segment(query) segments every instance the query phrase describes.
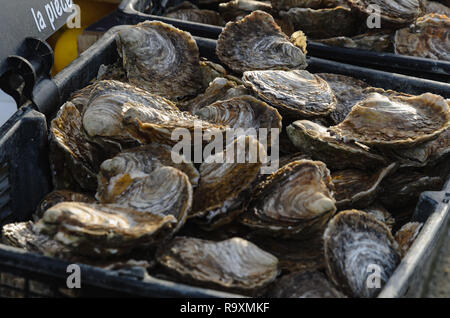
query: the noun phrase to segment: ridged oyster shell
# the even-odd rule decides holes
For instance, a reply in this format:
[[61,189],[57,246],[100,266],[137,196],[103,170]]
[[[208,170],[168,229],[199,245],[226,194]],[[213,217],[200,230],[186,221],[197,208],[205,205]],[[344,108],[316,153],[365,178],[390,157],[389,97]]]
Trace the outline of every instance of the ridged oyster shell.
[[[356,297],[375,297],[393,273],[401,258],[395,241],[386,225],[378,221],[370,215],[364,212],[356,210],[347,210],[339,213],[330,221],[324,235],[324,241],[325,257],[327,265],[327,271],[328,275],[337,286],[339,286],[351,296]],[[370,276],[375,271],[380,282],[378,288]],[[368,283],[374,283],[373,287]]]
[[245,85],[249,87],[262,99],[279,110],[282,115],[286,114],[293,117],[306,117],[325,116],[335,109],[337,101],[331,88],[326,81],[316,75],[312,74],[305,70],[293,70],[289,71],[277,70],[265,70],[263,71],[248,71],[244,73],[243,78]]
[[238,19],[247,15],[254,11],[259,10],[271,13],[272,9],[271,4],[264,1],[244,0],[234,0],[226,2],[219,4],[219,11],[226,21],[230,21]]
[[441,133],[450,126],[450,109],[446,101],[440,96],[429,93],[413,97],[397,96],[386,97],[374,92],[353,107],[351,111],[344,121],[337,125],[330,128],[329,130],[345,140],[354,140],[367,145],[385,146],[410,146],[436,138]]
[[134,26],[130,26],[120,31],[117,36],[118,51],[123,60],[123,64],[130,82],[150,92],[171,99],[177,99],[186,96],[197,94],[202,89],[201,74],[199,62],[199,52],[195,41],[190,34],[164,23],[155,21],[147,21]]
[[263,236],[266,232],[269,236],[295,237],[305,237],[316,233],[329,219],[336,210],[335,201],[333,197],[333,187],[328,169],[322,162],[306,160],[299,160],[286,165],[273,174],[256,188],[248,206],[247,212],[241,217],[241,223],[259,231]]
[[437,60],[450,61],[450,18],[444,15],[430,14],[420,18],[412,25],[410,27],[398,30],[395,35],[394,42],[395,52],[398,54],[415,56]]
[[404,256],[405,256],[409,249],[412,245],[419,234],[421,229],[422,229],[423,223],[415,222],[409,222],[403,226],[397,231],[395,235],[395,239],[397,242],[401,251],[403,257]]
[[389,32],[375,33],[371,32],[358,35],[351,37],[339,36],[326,39],[319,39],[315,41],[327,45],[334,46],[350,48],[354,48],[372,51],[379,52],[391,52],[393,49],[393,34]]
[[[425,4],[425,8],[426,14],[433,14],[445,15],[448,17],[450,17],[450,8],[447,6],[438,2],[434,1],[426,1]],[[447,3],[447,5],[450,5],[450,3]]]
[[150,213],[144,213],[112,205],[104,205],[74,202],[64,202],[56,205],[46,211],[41,219],[35,226],[36,232],[48,235],[55,240],[63,244],[75,254],[100,257],[115,256],[131,252],[133,248],[160,242],[172,233],[177,224],[177,219],[172,215],[161,216]]
[[157,255],[157,259],[160,264],[168,270],[184,281],[190,282],[198,285],[234,291],[242,291],[243,293],[252,294],[255,290],[263,288],[274,280],[278,274],[278,261],[276,257],[262,250],[250,242],[237,237],[223,241],[216,242],[186,237],[177,237],[167,246],[160,249]]
[[307,120],[302,120],[294,122],[286,128],[287,133],[289,138],[295,147],[301,152],[309,155],[314,159],[322,161],[326,163],[328,167],[335,169],[350,169],[354,168],[365,169],[387,165],[387,160],[382,156],[374,152],[369,148],[353,142],[345,142],[330,134],[329,130],[323,126]]
[[375,205],[365,208],[364,207],[364,212],[365,212],[373,216],[374,218],[383,223],[392,231],[393,227],[395,224],[395,219],[390,212],[386,210],[383,206],[379,204],[375,204]]
[[206,24],[221,26],[225,23],[219,13],[211,10],[198,9],[197,7],[193,6],[191,8],[183,7],[172,8],[172,9],[167,11],[164,16],[169,18],[182,20]]
[[43,198],[39,204],[33,217],[37,220],[41,218],[46,210],[59,203],[64,202],[80,202],[93,203],[95,202],[95,198],[85,194],[71,191],[69,190],[54,190],[48,194]]
[[236,22],[228,22],[219,37],[216,51],[219,58],[223,63],[236,72],[242,72],[250,70],[305,68],[307,65],[305,56],[301,49],[293,45],[275,22],[271,15],[262,11],[255,11],[243,19]]

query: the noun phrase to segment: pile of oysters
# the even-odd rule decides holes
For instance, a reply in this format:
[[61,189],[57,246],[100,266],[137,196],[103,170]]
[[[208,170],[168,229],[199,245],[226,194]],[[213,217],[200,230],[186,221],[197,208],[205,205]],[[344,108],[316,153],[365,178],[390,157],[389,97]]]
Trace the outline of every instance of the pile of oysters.
[[[200,57],[196,42],[190,34],[163,23],[149,21],[133,26],[123,26],[115,36],[120,60],[110,65],[103,65],[90,85],[78,91],[59,109],[49,128],[50,160],[55,190],[46,196],[36,210],[33,221],[9,224],[3,227],[1,242],[33,252],[110,269],[125,271],[140,268],[148,275],[182,283],[257,297],[376,297],[420,232],[422,223],[409,222],[420,193],[426,190],[440,190],[449,172],[450,132],[450,102],[442,97],[429,93],[417,96],[373,87],[360,80],[336,74],[313,74],[307,71],[306,40],[302,34],[289,38],[267,12],[256,11],[241,19],[227,24],[217,43],[218,64]],[[199,162],[191,154],[191,148],[207,148],[214,142],[204,136],[218,136],[238,127],[247,132],[263,128],[279,133],[264,144],[260,135],[246,134],[233,137]],[[181,129],[188,133],[189,147],[180,152],[173,137]],[[275,166],[274,172],[266,173],[268,166]],[[379,283],[369,284],[374,274]],[[196,132],[200,126],[200,142]]]
[[199,0],[197,6],[188,1],[171,1],[172,6],[165,9],[163,15],[167,17],[201,23],[223,26],[226,22],[239,20],[244,16],[256,10],[260,10],[270,13],[288,36],[297,31],[302,31],[311,40],[329,45],[370,50],[380,52],[394,52],[398,54],[414,56],[439,60],[450,61],[450,2],[445,0],[291,0],[257,1],[253,0]]

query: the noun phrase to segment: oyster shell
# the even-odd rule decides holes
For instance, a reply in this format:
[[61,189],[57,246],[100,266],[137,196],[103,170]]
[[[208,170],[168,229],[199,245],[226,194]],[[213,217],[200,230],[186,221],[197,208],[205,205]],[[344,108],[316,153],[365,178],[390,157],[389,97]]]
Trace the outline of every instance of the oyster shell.
[[117,39],[118,51],[123,60],[123,64],[130,82],[145,89],[146,91],[172,99],[176,99],[190,95],[196,95],[202,88],[199,58],[199,51],[195,41],[189,33],[182,31],[162,22],[152,21],[147,21],[134,26],[129,26],[118,32]]
[[364,97],[363,89],[369,86],[368,84],[358,79],[342,75],[336,74],[324,73],[315,74],[327,82],[331,88],[337,100],[336,108],[330,113],[330,117],[335,124],[342,122],[351,110],[354,105]]
[[128,82],[127,74],[126,73],[122,65],[122,62],[119,60],[118,62],[108,65],[104,65],[102,64],[99,69],[97,76],[97,81],[106,80],[115,80],[123,82]]
[[366,208],[364,208],[364,213],[365,212],[373,216],[374,218],[383,223],[392,231],[393,228],[395,224],[395,218],[382,206],[378,204],[374,205]]
[[398,30],[395,35],[394,42],[395,52],[398,54],[415,56],[439,60],[450,61],[450,17],[443,15],[429,14],[418,19],[414,24],[409,27]]
[[333,133],[346,140],[355,140],[367,145],[386,146],[400,146],[405,147],[410,146],[434,139],[450,126],[450,109],[446,101],[440,96],[429,93],[414,97],[396,96],[386,97],[374,92],[353,107],[352,110],[343,122],[328,129]]
[[221,26],[225,23],[219,13],[211,10],[207,10],[199,9],[194,6],[194,8],[175,8],[167,12],[164,16],[170,18],[200,23]]
[[293,45],[275,22],[271,15],[262,11],[255,11],[238,22],[228,22],[219,37],[216,51],[217,55],[222,62],[234,71],[239,73],[250,70],[306,68],[306,58],[301,49]]
[[395,239],[397,242],[401,251],[403,257],[404,256],[405,256],[409,249],[412,245],[420,232],[421,228],[422,230],[423,223],[415,222],[409,222],[403,226],[397,231],[395,235]]
[[200,66],[202,74],[202,85],[204,88],[208,88],[209,84],[217,78],[223,77],[227,77],[227,73],[225,69],[220,65],[212,62],[205,59],[200,60]]
[[379,7],[380,18],[385,25],[383,26],[398,25],[405,25],[412,22],[416,19],[423,13],[422,0],[388,0],[390,1],[382,0],[347,0],[351,7],[365,14],[369,15],[374,13],[371,6],[375,5]]
[[200,182],[194,193],[194,203],[192,215],[200,219],[196,220],[202,223],[206,223],[209,228],[213,228],[231,221],[244,210],[243,206],[244,200],[248,194],[246,192],[252,182],[256,177],[262,165],[262,155],[265,155],[265,148],[256,139],[250,136],[240,136],[227,146],[225,151],[210,156],[205,159],[205,162],[200,165]]
[[258,231],[263,235],[280,236],[287,238],[304,237],[317,233],[336,210],[335,203],[332,192],[333,187],[328,169],[322,162],[306,160],[300,160],[291,163],[281,168],[255,189],[246,213],[241,216],[241,223]]
[[103,202],[113,202],[116,196],[121,193],[136,180],[149,176],[153,171],[164,166],[171,166],[185,173],[189,178],[190,183],[196,187],[199,179],[199,173],[193,164],[177,153],[173,152],[169,146],[156,144],[150,144],[127,150],[110,159],[103,162],[100,167],[100,171],[98,176],[99,184],[96,198]]
[[275,128],[281,130],[282,124],[281,117],[276,109],[257,99],[251,96],[246,95],[224,100],[218,101],[197,111],[195,114],[204,120],[216,124],[229,126],[231,129],[242,128],[243,130],[264,128],[268,129],[268,140],[270,140],[270,129]]
[[129,253],[135,247],[158,243],[167,238],[177,225],[177,219],[172,215],[161,216],[150,213],[144,213],[112,205],[104,205],[73,202],[64,202],[56,205],[47,210],[40,221],[34,227],[37,233],[48,235],[71,250],[73,254],[102,257],[113,256]]
[[[426,14],[432,14],[432,13],[441,15],[445,15],[448,17],[450,17],[450,8],[447,6],[438,2],[434,1],[426,1],[425,4],[425,8]],[[448,3],[449,4],[450,6],[450,3]]]
[[94,203],[95,199],[88,195],[81,193],[75,192],[68,190],[55,190],[46,195],[39,204],[33,217],[36,221],[41,218],[46,210],[59,203],[64,202],[79,202]]
[[270,290],[268,296],[275,298],[344,298],[345,296],[336,289],[328,280],[325,275],[317,271],[306,271],[302,272],[298,272],[283,276],[282,278],[278,280]]
[[80,114],[83,114],[86,107],[89,101],[92,90],[95,84],[91,84],[73,93],[70,97],[68,101],[70,102],[76,107]]
[[331,174],[333,184],[335,189],[334,194],[336,201],[336,207],[340,210],[351,207],[367,207],[375,200],[376,196],[380,190],[380,185],[383,179],[392,172],[397,167],[396,163],[389,164],[390,165],[375,172],[364,171],[360,170],[352,169],[336,171]]
[[389,33],[367,33],[351,37],[341,36],[334,37],[327,39],[319,39],[315,41],[317,42],[332,46],[361,49],[366,50],[378,52],[389,52],[393,51],[393,34],[388,32]]
[[157,255],[158,262],[168,270],[185,281],[191,282],[198,285],[207,286],[219,289],[236,290],[252,295],[255,290],[263,288],[274,280],[278,274],[278,261],[276,257],[262,250],[250,242],[237,237],[223,241],[217,242],[185,237],[177,237],[167,246],[160,249]]
[[[330,221],[324,235],[324,249],[328,275],[336,285],[340,287],[353,297],[374,297],[376,296],[392,274],[400,261],[400,257],[395,241],[386,225],[378,221],[370,215],[364,212],[356,210],[348,210],[339,213]],[[371,286],[371,275],[376,272],[380,285]]]
[[385,158],[375,153],[369,148],[357,143],[342,141],[331,135],[328,129],[323,126],[307,120],[301,120],[294,122],[286,128],[287,133],[291,141],[296,148],[303,153],[310,155],[313,159],[320,160],[326,163],[329,168],[336,169],[349,169],[358,168],[364,170],[368,168],[375,168],[381,166],[386,166],[387,162]]
[[279,14],[281,19],[291,21],[295,30],[302,30],[308,37],[316,39],[340,36],[350,36],[354,35],[358,28],[359,20],[349,8],[338,6],[338,7],[322,9],[300,8],[292,8],[288,11],[281,11]]
[[244,84],[252,89],[262,99],[279,110],[282,115],[284,114],[295,117],[306,117],[325,116],[335,109],[337,101],[331,88],[325,80],[305,70],[293,70],[289,71],[277,70],[265,70],[263,71],[248,71],[244,73],[243,78]]
[[233,0],[219,4],[219,11],[226,21],[232,21],[239,17],[243,17],[249,14],[254,11],[259,10],[271,13],[272,9],[271,4],[263,1],[243,0]]
[[71,102],[67,102],[61,107],[56,116],[52,121],[50,127],[50,154],[49,156],[52,173],[53,184],[56,189],[72,189],[75,191],[94,191],[97,187],[97,174],[100,164],[103,159],[104,155],[99,148],[87,141],[82,130],[82,119],[78,110]]
[[296,7],[303,8],[308,8],[317,9],[329,7],[335,7],[341,5],[343,5],[347,2],[344,0],[271,0],[272,7],[281,10],[285,10]]

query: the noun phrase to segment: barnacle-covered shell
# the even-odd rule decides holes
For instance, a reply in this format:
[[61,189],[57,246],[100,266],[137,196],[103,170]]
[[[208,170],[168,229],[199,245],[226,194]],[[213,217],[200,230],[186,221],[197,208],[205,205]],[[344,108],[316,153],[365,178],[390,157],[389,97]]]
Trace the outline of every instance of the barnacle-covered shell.
[[429,93],[413,97],[397,96],[388,97],[377,93],[373,93],[353,107],[351,111],[344,121],[336,126],[329,128],[334,133],[346,140],[354,140],[367,145],[388,146],[410,146],[436,138],[441,133],[450,126],[450,109],[445,99],[440,96]]
[[395,52],[398,54],[415,56],[439,60],[450,61],[450,18],[444,15],[430,14],[419,18],[412,26],[396,31],[394,42]]
[[64,202],[56,205],[45,212],[43,217],[35,226],[36,231],[47,235],[71,249],[75,254],[105,257],[129,253],[132,248],[159,242],[171,234],[177,223],[175,216],[171,215],[162,216],[150,213],[144,213],[112,205],[105,205],[74,202]]
[[403,226],[397,231],[395,235],[395,239],[397,242],[401,251],[403,257],[404,256],[405,256],[409,249],[412,245],[417,237],[423,225],[423,223],[415,222],[409,222]]
[[281,117],[276,109],[257,99],[248,95],[246,95],[225,100],[218,101],[208,106],[202,108],[195,113],[197,115],[204,120],[209,122],[228,126],[233,129],[241,128],[245,130],[253,129],[257,132],[258,128],[264,128],[268,130],[267,138],[270,142],[270,129],[277,129],[281,130],[282,124]]
[[262,158],[261,154],[265,155],[265,148],[256,139],[250,136],[240,136],[227,146],[225,150],[205,158],[205,162],[200,165],[200,182],[194,193],[194,200],[193,215],[197,217],[201,217],[200,221],[207,224],[211,227],[222,225],[231,221],[242,212],[244,198],[248,195],[246,192],[252,182],[256,177],[262,165]]
[[[447,6],[438,2],[434,1],[425,1],[425,13],[428,14],[433,14],[445,15],[448,17],[450,17],[450,8]],[[450,3],[447,4],[450,5]]]
[[388,52],[392,51],[393,43],[393,33],[386,33],[382,32],[378,33],[371,33],[366,33],[358,35],[352,37],[340,36],[334,37],[327,39],[319,39],[315,41],[317,42],[332,46],[361,49],[366,50],[378,52]]
[[86,140],[82,128],[82,119],[78,109],[70,102],[68,102],[61,107],[56,116],[52,121],[50,127],[50,155],[49,155],[52,172],[53,183],[56,189],[72,189],[76,191],[84,190],[89,191],[94,191],[97,187],[97,174],[100,164],[103,159],[103,155],[97,147]]
[[371,151],[369,148],[354,142],[345,142],[331,135],[327,128],[323,126],[307,120],[301,120],[294,122],[286,128],[287,133],[291,141],[296,148],[303,153],[310,155],[314,159],[322,161],[326,163],[328,167],[335,169],[350,169],[354,168],[365,169],[371,167],[387,166],[387,162],[385,158]]
[[207,287],[237,291],[250,294],[274,281],[278,273],[278,261],[276,257],[262,250],[252,243],[237,237],[223,241],[217,242],[185,237],[177,237],[168,245],[160,249],[157,255],[157,261],[169,271],[184,281]]
[[322,9],[300,8],[292,8],[288,11],[280,11],[280,18],[291,21],[295,30],[302,30],[307,36],[315,39],[320,38],[329,38],[339,36],[353,36],[357,30],[358,24],[358,20],[349,8],[338,6],[338,7]]
[[334,196],[336,200],[336,205],[339,210],[351,207],[367,207],[375,200],[376,196],[380,190],[380,185],[383,179],[393,171],[396,167],[396,163],[393,163],[388,166],[380,169],[374,172],[352,169],[334,171],[331,175],[334,188]]
[[243,224],[258,230],[263,234],[286,237],[305,237],[316,233],[328,220],[336,210],[335,202],[332,192],[333,187],[328,169],[322,162],[306,160],[300,160],[291,163],[281,168],[255,189],[254,194],[249,203],[247,211],[240,220]]
[[[334,283],[345,291],[351,296],[356,297],[375,297],[393,273],[400,260],[400,256],[395,241],[386,225],[378,221],[370,215],[364,212],[356,210],[347,210],[339,213],[330,221],[324,235],[324,241],[325,257],[327,265],[327,273]],[[373,283],[371,276],[375,271],[380,284],[378,287],[367,283]]]
[[179,9],[168,12],[164,15],[165,17],[182,20],[200,23],[221,26],[225,23],[219,13],[211,10],[206,10],[195,8],[179,8]]
[[36,220],[40,219],[46,210],[59,203],[64,202],[82,202],[91,203],[95,202],[95,198],[85,194],[71,191],[69,190],[55,190],[46,195],[41,201],[38,206],[34,215],[34,217]]
[[[385,23],[387,26],[392,25],[405,25],[412,22],[423,13],[422,0],[388,0],[390,1],[382,0],[348,0],[348,3],[355,9],[365,14],[370,15],[376,12],[380,14],[381,24]],[[378,10],[374,12],[374,8],[378,8]]]
[[112,202],[116,196],[126,189],[131,183],[137,179],[143,178],[149,175],[155,170],[164,166],[171,166],[185,173],[189,178],[190,183],[195,186],[198,182],[199,178],[199,173],[192,162],[188,162],[185,157],[175,152],[168,145],[150,144],[124,151],[116,156],[103,162],[100,167],[100,171],[98,176],[99,184],[97,197],[100,201],[107,202]]
[[190,95],[196,95],[202,87],[199,60],[199,50],[193,37],[188,33],[161,22],[153,21],[147,21],[134,26],[129,26],[118,32],[117,37],[118,50],[123,60],[123,64],[130,82],[150,92],[172,99]]
[[319,73],[318,76],[322,78],[328,83],[336,97],[337,101],[336,108],[330,113],[330,117],[335,124],[342,122],[351,110],[354,105],[359,101],[364,98],[365,95],[363,91],[364,88],[368,87],[368,84],[358,79],[347,76],[337,74],[323,73]]
[[301,49],[293,45],[275,22],[271,15],[262,11],[255,11],[243,19],[236,22],[228,22],[219,37],[217,45],[217,55],[222,62],[236,72],[242,72],[250,70],[306,68],[306,58]]
[[379,204],[376,204],[369,207],[365,208],[364,209],[364,213],[365,212],[373,216],[374,218],[383,223],[392,231],[393,227],[395,223],[395,219],[390,212],[386,210],[383,206]]
[[345,296],[336,289],[323,273],[316,271],[305,271],[301,272],[298,272],[283,276],[282,278],[278,280],[270,290],[268,294],[269,297],[278,298],[344,298]]
[[316,75],[312,74],[305,70],[293,70],[289,71],[277,70],[267,70],[263,71],[248,71],[244,73],[243,78],[245,85],[251,88],[262,99],[278,109],[283,116],[284,112],[288,115],[296,117],[306,117],[325,116],[335,109],[337,101],[331,88],[326,81]]

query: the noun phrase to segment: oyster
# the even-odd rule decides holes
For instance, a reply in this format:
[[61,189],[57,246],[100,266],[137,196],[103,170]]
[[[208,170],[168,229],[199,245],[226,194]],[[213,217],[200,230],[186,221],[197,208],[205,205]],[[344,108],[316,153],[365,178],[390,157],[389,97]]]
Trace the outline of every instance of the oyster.
[[[225,23],[219,13],[211,10],[206,10],[200,9],[189,2],[184,2],[180,5],[172,8],[165,13],[164,16],[170,18],[200,23],[221,26]],[[186,3],[190,3],[190,7],[185,6]]]
[[201,74],[199,59],[199,51],[196,42],[190,34],[164,23],[155,21],[147,21],[134,26],[129,26],[118,32],[117,39],[118,51],[123,60],[123,64],[129,81],[151,93],[157,94],[172,99],[176,99],[190,95],[195,95],[202,89]]
[[91,203],[96,202],[94,198],[88,195],[68,190],[55,190],[46,195],[39,204],[33,217],[34,217],[36,221],[41,218],[46,210],[59,203],[64,202],[82,202]]
[[335,189],[334,196],[336,200],[336,207],[340,210],[351,207],[367,207],[375,200],[376,196],[380,190],[380,184],[385,177],[391,173],[396,167],[396,163],[392,163],[387,167],[380,169],[374,173],[360,170],[352,169],[336,171],[331,174],[333,184]]
[[337,290],[328,280],[325,275],[318,271],[306,271],[302,272],[298,272],[283,276],[282,278],[278,280],[270,290],[268,296],[275,298],[344,298],[345,296]]
[[205,59],[200,60],[200,66],[202,74],[202,87],[207,88],[208,88],[209,84],[217,78],[226,77],[227,77],[227,73],[225,69],[220,65],[212,62]]
[[327,128],[323,126],[307,120],[302,120],[294,122],[286,128],[287,133],[291,141],[296,148],[303,153],[310,155],[313,159],[320,160],[326,163],[329,168],[336,169],[349,169],[358,168],[364,170],[368,168],[373,168],[381,166],[386,166],[387,162],[385,158],[374,152],[369,148],[357,143],[351,142],[345,142],[331,135]]
[[264,71],[248,71],[244,73],[243,78],[245,85],[251,88],[262,99],[279,110],[282,115],[284,114],[295,117],[306,117],[325,116],[335,109],[337,101],[331,88],[325,80],[305,70],[293,70],[289,71],[277,70],[266,70]]
[[429,14],[418,19],[414,24],[409,27],[398,30],[395,35],[394,42],[395,52],[398,54],[415,56],[439,60],[450,61],[450,17],[443,15]]
[[374,13],[373,6],[378,6],[378,10],[382,22],[382,26],[399,25],[405,25],[412,22],[416,19],[423,13],[422,0],[347,0],[351,7],[365,14],[370,15]]
[[69,101],[76,107],[80,114],[83,114],[86,107],[89,101],[92,90],[95,84],[91,84],[73,93],[70,97],[68,101]]
[[112,205],[104,205],[73,202],[63,202],[52,207],[45,212],[42,218],[34,227],[37,233],[48,235],[55,240],[63,244],[75,254],[100,257],[115,256],[128,253],[135,247],[158,243],[165,239],[172,233],[178,222],[175,216],[171,215],[162,216],[150,213],[144,213]]
[[200,182],[194,193],[194,198],[193,215],[201,219],[197,220],[207,224],[209,228],[224,224],[230,222],[239,214],[244,210],[243,205],[249,186],[256,177],[262,165],[262,160],[265,155],[265,148],[256,139],[250,136],[240,136],[227,146],[225,151],[212,155],[206,158],[204,163],[200,164]]
[[405,256],[409,249],[412,245],[417,237],[423,225],[423,223],[415,222],[409,222],[396,232],[395,236],[395,240],[396,240],[400,248],[403,257],[404,256]]
[[354,78],[342,75],[336,74],[324,73],[320,73],[315,75],[317,75],[323,79],[328,83],[336,97],[337,101],[336,108],[330,113],[330,117],[335,124],[337,124],[343,121],[351,110],[354,105],[364,97],[363,89],[369,86],[365,82]]
[[277,129],[281,130],[282,123],[282,119],[277,110],[263,102],[251,96],[245,95],[244,96],[236,97],[230,99],[218,101],[197,111],[195,114],[204,120],[216,124],[229,126],[231,129],[241,128],[245,130],[264,128],[268,129],[268,140],[270,140],[270,129]]
[[322,162],[306,160],[300,160],[291,163],[281,168],[256,188],[248,206],[247,212],[242,215],[241,223],[260,232],[262,235],[279,236],[290,238],[311,236],[319,231],[336,210],[335,203],[332,192],[333,187],[328,169]]
[[262,11],[255,11],[243,19],[236,22],[228,22],[219,37],[216,51],[219,58],[223,63],[236,72],[242,72],[250,70],[306,68],[306,58],[301,49],[293,45],[275,22],[271,15]]
[[219,4],[219,11],[226,21],[232,21],[238,18],[243,17],[251,13],[251,12],[259,10],[271,13],[272,9],[271,4],[263,1],[245,0],[233,0]]
[[303,8],[308,8],[317,9],[329,7],[334,7],[345,4],[345,0],[271,0],[271,5],[272,3],[273,8],[280,10],[285,10],[296,7]]
[[315,42],[321,43],[332,46],[354,48],[372,51],[379,52],[389,52],[393,50],[393,34],[388,32],[389,33],[367,33],[351,37],[341,36],[334,37],[326,39],[319,39]]
[[115,80],[123,82],[128,82],[127,74],[126,73],[122,65],[122,62],[119,60],[118,62],[108,65],[107,66],[102,64],[99,69],[97,76],[97,81],[106,80]]
[[[434,1],[426,1],[425,6],[426,14],[433,14],[445,15],[448,17],[450,17],[450,8],[447,6],[438,2]],[[450,3],[447,4],[450,5]]]
[[56,189],[72,189],[75,191],[94,191],[97,187],[97,174],[100,164],[103,159],[104,155],[99,148],[87,141],[82,130],[82,119],[78,110],[71,102],[67,102],[61,107],[56,116],[52,121],[50,127],[50,164],[52,171],[53,184]]
[[365,212],[373,216],[374,218],[383,223],[392,231],[393,227],[395,224],[395,220],[393,216],[382,206],[378,204],[374,205],[366,208],[364,208],[364,213]]
[[156,144],[150,144],[127,150],[110,159],[103,162],[100,167],[100,171],[98,176],[99,184],[96,198],[103,202],[113,202],[116,196],[121,193],[136,180],[149,176],[153,171],[164,166],[171,166],[185,173],[189,178],[190,183],[195,186],[198,182],[199,178],[199,173],[193,164],[177,153],[173,152],[169,146]]
[[[392,274],[400,261],[400,257],[395,241],[386,225],[378,221],[372,216],[364,212],[356,210],[348,210],[339,213],[330,221],[324,235],[324,245],[327,268],[328,275],[336,285],[341,287],[345,292],[354,297],[374,297],[376,296]],[[372,282],[371,278],[374,271],[378,274],[380,286],[377,286]]]
[[177,237],[167,246],[162,247],[157,254],[157,259],[160,264],[169,271],[185,281],[204,286],[208,286],[219,289],[224,289],[234,291],[240,291],[247,294],[252,294],[257,290],[262,288],[274,281],[278,273],[278,261],[276,257],[262,250],[250,242],[237,237],[223,241],[217,242],[185,237]]
[[440,96],[429,93],[414,97],[396,96],[387,97],[374,93],[355,105],[352,110],[343,122],[329,129],[333,133],[346,140],[354,140],[367,145],[386,146],[398,146],[405,147],[415,145],[435,138],[446,129],[450,126],[450,108],[446,101]]
[[338,7],[322,9],[300,8],[292,8],[288,11],[281,11],[279,14],[281,19],[291,21],[295,30],[301,30],[309,37],[316,39],[340,36],[350,36],[354,35],[358,28],[359,20],[349,8],[338,6]]

